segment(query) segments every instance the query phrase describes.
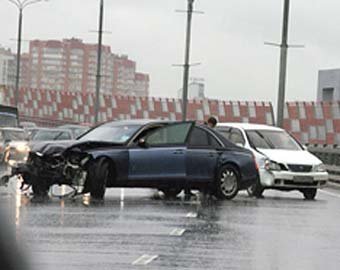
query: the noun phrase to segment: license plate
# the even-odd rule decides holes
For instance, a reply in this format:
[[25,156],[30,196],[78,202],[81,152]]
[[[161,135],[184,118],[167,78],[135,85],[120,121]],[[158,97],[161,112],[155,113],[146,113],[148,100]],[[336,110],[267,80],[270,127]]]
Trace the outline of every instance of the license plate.
[[294,179],[294,181],[299,182],[313,182],[314,178],[313,180],[313,177],[309,176],[295,176]]

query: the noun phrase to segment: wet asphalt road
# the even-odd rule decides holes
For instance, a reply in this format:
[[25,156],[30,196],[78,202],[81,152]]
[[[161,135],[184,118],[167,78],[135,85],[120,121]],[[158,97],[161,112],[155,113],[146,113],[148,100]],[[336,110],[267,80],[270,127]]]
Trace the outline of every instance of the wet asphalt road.
[[296,192],[285,193],[272,191],[265,191],[265,199],[259,200],[249,198],[243,192],[235,200],[222,202],[200,198],[194,198],[190,201],[186,201],[181,197],[175,200],[155,199],[151,190],[125,190],[123,201],[120,189],[110,189],[103,204],[95,204],[81,198],[60,200],[55,198],[44,204],[32,204],[27,197],[15,192],[14,184],[6,188],[0,187],[0,207],[8,210],[11,223],[16,230],[16,236],[20,245],[31,258],[32,269],[43,270],[69,270],[144,269],[303,269],[340,269],[340,192],[329,188],[318,194],[316,201],[304,201],[300,193]]

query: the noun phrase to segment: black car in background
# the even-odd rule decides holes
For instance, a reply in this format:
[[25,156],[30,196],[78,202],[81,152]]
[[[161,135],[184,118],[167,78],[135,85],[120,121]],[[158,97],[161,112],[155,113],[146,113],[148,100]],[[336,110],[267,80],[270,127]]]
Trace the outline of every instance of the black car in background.
[[29,130],[30,138],[30,139],[33,143],[43,141],[56,141],[71,140],[75,139],[71,130],[66,129],[54,128],[33,128]]
[[216,131],[204,126],[198,125],[194,122],[174,122],[143,120],[131,120],[110,122],[100,125],[73,142],[50,142],[35,144],[31,150],[27,164],[18,168],[14,173],[21,174],[26,184],[32,185],[35,196],[46,196],[50,186],[56,184],[64,184],[72,186],[83,186],[82,193],[90,193],[94,199],[103,199],[107,187],[140,187],[157,188],[169,196],[177,196],[184,188],[199,189],[208,191],[221,199],[231,199],[236,196],[239,190],[244,189],[255,183],[258,174],[253,155],[250,151],[239,147],[230,142]]
[[88,126],[79,125],[71,124],[68,124],[57,127],[60,129],[69,130],[73,133],[72,134],[73,138],[75,139],[79,137],[88,131],[91,128]]

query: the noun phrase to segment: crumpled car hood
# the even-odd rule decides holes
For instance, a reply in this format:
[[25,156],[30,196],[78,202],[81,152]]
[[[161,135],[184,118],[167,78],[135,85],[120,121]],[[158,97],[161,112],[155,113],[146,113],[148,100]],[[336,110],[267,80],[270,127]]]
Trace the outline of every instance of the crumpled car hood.
[[36,153],[38,152],[44,155],[47,155],[60,154],[66,151],[74,150],[81,151],[85,151],[93,149],[105,147],[109,147],[122,146],[121,144],[112,143],[108,142],[96,141],[79,141],[75,140],[71,141],[67,140],[69,141],[61,141],[39,142],[31,142],[31,152],[35,152]]
[[75,142],[76,141],[71,141],[67,140],[69,141],[51,141],[45,142],[47,141],[39,142],[34,142],[34,141],[30,143],[31,151],[36,153],[38,152],[44,155],[50,155],[54,154],[61,153],[70,146],[74,144]]

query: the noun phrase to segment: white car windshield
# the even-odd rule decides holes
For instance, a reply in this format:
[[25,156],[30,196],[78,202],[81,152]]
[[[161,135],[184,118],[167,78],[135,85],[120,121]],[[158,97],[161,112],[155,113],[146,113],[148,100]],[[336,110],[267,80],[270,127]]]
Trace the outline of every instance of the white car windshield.
[[300,146],[289,134],[284,131],[261,130],[248,130],[246,132],[251,145],[256,148],[269,149],[295,150],[302,150]]
[[104,125],[96,128],[95,128],[79,138],[78,140],[83,141],[101,141],[115,143],[123,143],[127,142],[140,127],[140,125],[126,125],[116,126]]

